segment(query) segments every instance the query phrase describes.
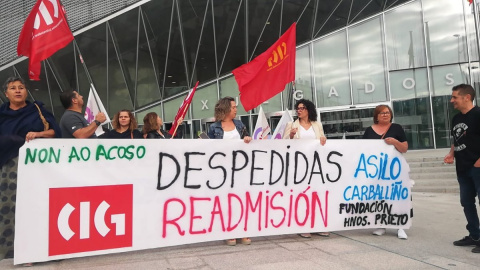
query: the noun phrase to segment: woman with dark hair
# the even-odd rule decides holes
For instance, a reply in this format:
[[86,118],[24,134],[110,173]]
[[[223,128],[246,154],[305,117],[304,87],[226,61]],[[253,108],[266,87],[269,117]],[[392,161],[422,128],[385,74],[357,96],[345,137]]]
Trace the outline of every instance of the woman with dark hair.
[[317,114],[315,106],[311,101],[304,99],[299,99],[295,105],[295,109],[297,113],[298,119],[292,123],[293,122],[289,122],[286,127],[284,132],[283,139],[319,139],[322,146],[326,143],[326,137],[325,137],[322,124],[317,120]]
[[[374,124],[366,129],[363,135],[363,139],[383,139],[386,144],[392,145],[401,153],[406,153],[408,149],[408,144],[405,133],[402,127],[398,124],[392,123],[393,119],[393,112],[388,105],[378,105],[374,110],[373,120]],[[398,239],[408,239],[407,235],[403,229],[399,229],[397,232]],[[373,231],[373,235],[381,235],[385,234],[386,230],[385,228],[380,228]]]
[[[283,139],[319,139],[322,146],[326,144],[326,139],[321,122],[317,121],[317,114],[315,105],[310,101],[305,99],[301,99],[296,102],[295,107],[297,114],[298,118],[296,121],[287,123],[283,136]],[[304,238],[311,238],[311,233],[301,233],[300,236]],[[329,236],[329,232],[318,232],[317,235],[325,237]]]
[[99,136],[101,138],[125,139],[132,138],[130,139],[139,138],[143,138],[143,136],[139,130],[137,130],[138,125],[134,116],[131,111],[125,109],[116,113],[113,119],[112,123],[113,129]]
[[55,120],[53,115],[43,107],[43,103],[36,101],[33,102],[27,101],[28,92],[23,79],[16,77],[12,77],[7,79],[4,85],[4,93],[8,101],[0,106],[0,192],[2,200],[0,202],[0,260],[6,258],[13,258],[13,251],[15,215],[17,176],[18,161],[19,149],[24,143],[37,138],[46,138],[61,137],[61,131]]
[[168,139],[172,137],[169,133],[162,129],[160,128],[163,124],[162,120],[155,112],[151,112],[146,115],[145,116],[143,120],[144,124],[143,129],[143,133],[146,139]]
[[[239,120],[235,119],[237,111],[237,106],[235,100],[231,97],[224,97],[217,102],[215,106],[215,120],[217,121],[210,125],[208,132],[208,137],[211,139],[243,139],[245,143],[249,143],[252,139],[249,134],[244,124]],[[235,246],[237,242],[237,239],[226,239],[226,244],[230,246]],[[242,238],[241,243],[247,245],[251,244],[251,238]]]

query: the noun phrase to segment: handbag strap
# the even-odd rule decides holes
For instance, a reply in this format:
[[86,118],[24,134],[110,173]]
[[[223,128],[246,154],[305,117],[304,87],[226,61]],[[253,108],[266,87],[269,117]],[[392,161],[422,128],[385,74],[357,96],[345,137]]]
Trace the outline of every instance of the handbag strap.
[[44,126],[44,131],[47,131],[49,128],[49,124],[46,120],[41,111],[39,107],[36,103],[33,104],[36,106],[39,113],[39,115],[41,119]]
[[389,127],[387,129],[381,137],[382,140],[386,134],[389,130],[392,124],[390,123]]

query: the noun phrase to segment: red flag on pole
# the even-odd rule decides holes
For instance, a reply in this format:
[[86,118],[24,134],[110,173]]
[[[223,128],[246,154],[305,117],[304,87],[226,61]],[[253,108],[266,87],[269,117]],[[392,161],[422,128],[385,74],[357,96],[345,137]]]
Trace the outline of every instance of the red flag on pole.
[[27,18],[20,34],[17,46],[17,52],[19,56],[21,55],[29,57],[29,76],[31,80],[39,80],[41,66],[40,62],[46,59],[65,46],[73,40],[73,35],[69,27],[65,17],[65,11],[59,0],[38,0]]
[[174,120],[172,124],[172,126],[169,132],[172,136],[173,138],[176,134],[177,129],[178,127],[178,121],[180,118],[184,118],[186,114],[194,96],[197,87],[199,83],[199,81],[197,81],[194,87],[188,94],[181,105]]
[[239,67],[232,71],[238,84],[240,93],[240,100],[245,110],[249,111],[282,91],[285,87],[285,85],[295,79],[296,34],[296,23],[293,23],[291,27],[266,51],[261,54],[250,62]]

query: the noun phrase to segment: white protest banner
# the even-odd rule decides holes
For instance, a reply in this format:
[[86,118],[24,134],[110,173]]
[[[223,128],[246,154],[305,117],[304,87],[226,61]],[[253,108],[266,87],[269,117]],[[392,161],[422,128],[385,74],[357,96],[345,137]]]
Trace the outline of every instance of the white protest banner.
[[15,238],[15,264],[121,252],[233,238],[325,231],[333,231],[372,228],[410,228],[411,188],[408,165],[400,153],[380,140],[330,140],[322,147],[318,140],[257,140],[247,144],[240,140],[164,140],[38,139],[25,144],[20,150],[18,174]]

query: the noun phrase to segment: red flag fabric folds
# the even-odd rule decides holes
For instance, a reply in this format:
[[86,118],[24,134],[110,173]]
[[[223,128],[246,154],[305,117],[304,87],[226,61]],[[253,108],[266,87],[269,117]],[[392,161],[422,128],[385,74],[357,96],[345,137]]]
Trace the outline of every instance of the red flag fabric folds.
[[65,17],[65,11],[59,0],[38,0],[27,18],[20,34],[17,46],[17,54],[29,57],[29,76],[31,80],[39,80],[41,66],[40,62],[46,59],[65,46],[73,40],[73,35],[69,27]]
[[285,85],[295,79],[296,34],[296,23],[293,23],[291,27],[266,51],[258,56],[250,62],[239,67],[232,71],[238,84],[240,93],[240,100],[245,110],[249,111],[282,91],[285,87]]
[[180,118],[184,118],[186,114],[194,96],[197,87],[199,83],[199,81],[197,81],[193,89],[188,94],[181,105],[174,120],[172,124],[172,126],[169,132],[172,136],[172,137],[176,135],[177,127],[178,129],[178,121]]

